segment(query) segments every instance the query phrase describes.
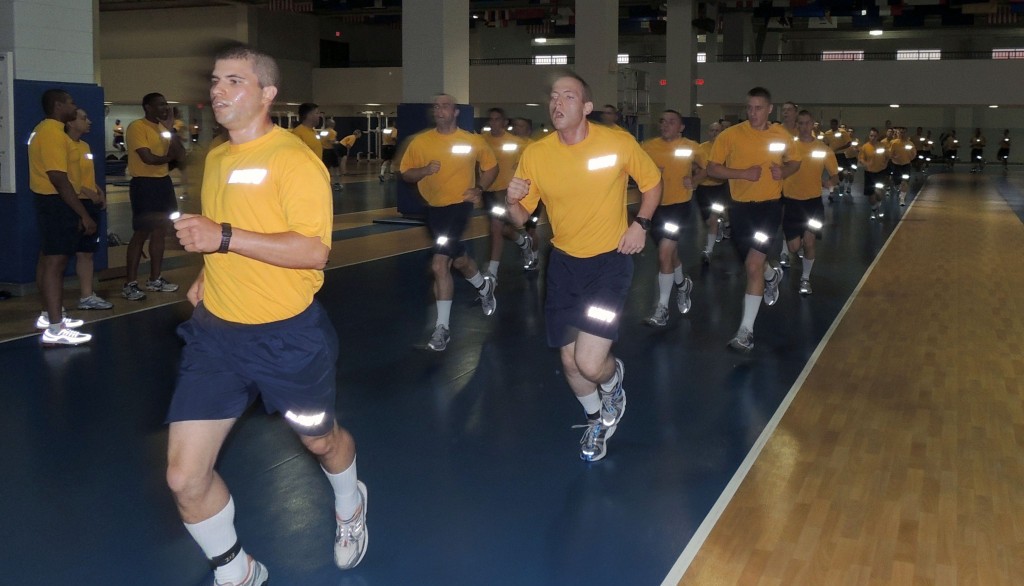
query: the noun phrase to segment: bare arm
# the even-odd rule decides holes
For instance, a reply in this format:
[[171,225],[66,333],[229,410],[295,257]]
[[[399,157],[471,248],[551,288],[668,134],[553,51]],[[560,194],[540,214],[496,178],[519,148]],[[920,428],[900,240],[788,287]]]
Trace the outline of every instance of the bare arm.
[[780,178],[784,179],[794,174],[799,170],[802,161],[786,161],[781,167],[782,177]]
[[417,183],[424,178],[430,175],[437,173],[440,169],[440,161],[433,160],[423,167],[409,169],[409,170],[400,173],[402,180],[408,183]]
[[[294,269],[323,269],[327,264],[329,249],[318,237],[306,236],[293,231],[278,233],[266,234],[233,228],[228,251],[275,266]],[[174,224],[179,241],[188,252],[214,253],[219,250],[221,243],[221,225],[203,216],[188,214],[183,214]]]

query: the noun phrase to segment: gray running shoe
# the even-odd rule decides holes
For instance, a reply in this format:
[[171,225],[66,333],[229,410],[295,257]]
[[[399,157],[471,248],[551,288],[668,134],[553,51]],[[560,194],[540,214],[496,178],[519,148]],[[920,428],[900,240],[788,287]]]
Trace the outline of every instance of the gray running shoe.
[[478,289],[484,315],[487,316],[493,315],[496,309],[496,300],[495,296],[496,282],[495,278],[488,274],[483,274],[484,284]]
[[645,320],[645,323],[652,326],[661,327],[667,325],[669,313],[667,306],[659,304],[656,308],[654,314]]
[[700,257],[702,264],[707,265],[711,265],[711,253],[706,250],[701,250]]
[[352,517],[346,520],[337,519],[337,528],[335,544],[335,561],[338,567],[343,570],[351,569],[357,566],[365,555],[368,543],[368,531],[366,525],[366,519],[368,499],[368,493],[365,485],[362,481],[358,481],[357,486],[361,499],[361,504]]
[[51,333],[49,329],[46,329],[41,336],[41,342],[44,347],[52,347],[65,345],[70,346],[76,346],[90,341],[92,337],[90,334],[85,334],[64,325],[57,333]]
[[267,569],[263,564],[255,560],[250,555],[248,558],[248,573],[245,579],[241,582],[237,584],[230,583],[224,584],[220,583],[215,580],[213,586],[262,586],[269,583],[269,575]]
[[765,288],[763,298],[765,305],[772,306],[777,302],[779,295],[779,286],[781,282],[782,274],[782,270],[777,267],[772,267],[775,274],[773,279],[765,279]]
[[441,352],[445,350],[450,340],[450,336],[449,329],[443,325],[437,325],[430,338],[427,344],[428,349],[438,352]]
[[812,290],[811,285],[808,279],[800,279],[799,293],[802,295],[812,295]]
[[572,426],[575,428],[583,428],[584,432],[580,442],[580,458],[585,461],[590,462],[598,461],[604,458],[606,454],[606,441],[614,432],[615,427],[606,427],[599,418],[588,420],[588,424]]
[[125,299],[134,301],[138,300],[142,300],[146,298],[146,295],[139,289],[137,280],[124,285],[122,289],[122,295]]
[[790,264],[789,259],[789,253],[780,253],[779,265],[784,268],[789,268]]
[[599,385],[599,392],[602,402],[600,415],[602,423],[608,430],[608,438],[614,433],[615,428],[622,418],[626,408],[626,395],[623,387],[624,373],[624,363],[619,359],[615,359],[617,384],[612,391],[604,391]]
[[751,331],[745,328],[741,327],[733,338],[729,341],[728,346],[736,350],[743,352],[749,352],[754,348],[753,339],[753,335]]
[[523,270],[532,271],[538,268],[539,253],[533,249],[533,240],[528,234],[524,236],[526,240],[524,247],[521,248],[523,259]]
[[689,277],[684,275],[684,281],[677,286],[677,308],[681,314],[685,314],[689,312],[691,307],[691,294],[693,287],[692,281]]
[[159,292],[176,292],[180,287],[176,284],[171,283],[161,276],[156,279],[147,281],[145,287],[148,291]]
[[85,310],[107,310],[112,308],[113,304],[94,294],[87,297],[80,298],[78,306],[78,309]]

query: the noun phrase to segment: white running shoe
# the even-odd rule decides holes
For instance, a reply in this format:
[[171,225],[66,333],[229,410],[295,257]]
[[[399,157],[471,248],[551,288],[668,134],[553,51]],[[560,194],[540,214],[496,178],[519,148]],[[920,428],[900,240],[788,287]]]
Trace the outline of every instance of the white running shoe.
[[[65,328],[78,328],[84,325],[84,320],[67,317],[68,316],[62,307],[62,323]],[[47,312],[42,311],[36,321],[35,326],[38,329],[46,329],[51,325]]]
[[88,342],[92,339],[92,335],[82,333],[76,330],[66,327],[62,327],[57,333],[51,333],[49,329],[45,330],[41,337],[41,344],[46,347],[67,346],[76,346]]
[[334,552],[336,565],[343,570],[351,569],[357,566],[363,558],[366,552],[368,541],[368,531],[366,525],[368,494],[365,484],[361,481],[357,481],[357,486],[361,499],[361,504],[351,518],[344,520],[336,517],[337,527]]

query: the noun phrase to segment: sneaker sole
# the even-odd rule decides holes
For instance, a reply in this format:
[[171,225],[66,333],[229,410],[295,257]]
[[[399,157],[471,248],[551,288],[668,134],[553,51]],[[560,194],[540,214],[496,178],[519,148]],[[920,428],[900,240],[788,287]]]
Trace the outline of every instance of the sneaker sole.
[[732,349],[745,354],[749,354],[753,349],[753,345],[746,347],[738,344],[734,344],[732,340],[726,345]]

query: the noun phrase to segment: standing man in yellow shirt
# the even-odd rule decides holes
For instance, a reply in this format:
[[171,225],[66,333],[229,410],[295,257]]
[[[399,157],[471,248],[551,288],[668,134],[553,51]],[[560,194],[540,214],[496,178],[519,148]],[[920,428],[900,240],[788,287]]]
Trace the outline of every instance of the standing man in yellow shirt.
[[318,132],[315,129],[320,122],[321,112],[317,104],[313,103],[303,103],[299,105],[298,114],[299,124],[291,131],[297,136],[316,154],[317,158],[322,160],[323,154],[323,149]]
[[392,161],[395,155],[398,138],[398,131],[394,124],[390,124],[389,126],[381,130],[381,155],[382,161],[379,174],[379,179],[382,184],[385,180],[387,175],[391,173]]
[[906,196],[909,190],[909,183],[913,170],[913,163],[917,156],[917,150],[913,140],[907,138],[907,129],[903,127],[896,127],[896,136],[889,144],[889,155],[892,162],[893,170],[892,178],[894,184],[898,179],[899,183],[898,191],[899,197],[899,203],[901,207],[906,205]]
[[36,321],[36,328],[44,330],[40,341],[44,346],[79,345],[89,341],[93,336],[76,331],[85,322],[65,315],[62,305],[63,276],[69,257],[75,255],[81,236],[96,235],[97,225],[79,199],[78,194],[81,189],[77,161],[73,161],[73,148],[70,137],[65,133],[65,124],[76,117],[77,108],[70,93],[57,89],[49,89],[42,94],[42,106],[46,118],[37,125],[30,136],[28,148],[30,188],[36,208],[41,252],[37,266],[37,284],[42,297],[43,311]]
[[230,141],[209,152],[204,177],[202,215],[183,214],[174,224],[185,251],[204,254],[204,268],[188,291],[188,299],[195,307],[192,317],[177,329],[185,342],[178,379],[167,417],[169,423],[167,481],[184,524],[214,568],[214,585],[262,586],[269,581],[267,568],[243,550],[234,526],[235,505],[223,478],[214,470],[218,455],[233,425],[259,394],[268,412],[278,412],[317,459],[332,488],[336,521],[334,552],[336,565],[343,570],[355,567],[367,553],[367,487],[357,479],[355,443],[351,435],[336,422],[338,337],[325,311],[313,296],[323,285],[323,271],[330,251],[333,220],[330,181],[322,162],[292,134],[274,125],[268,114],[278,92],[279,70],[273,58],[242,45],[224,50],[217,56],[211,79],[210,97],[215,118],[230,134]]
[[524,270],[535,270],[537,266],[537,257],[531,237],[518,226],[512,223],[506,211],[505,198],[507,188],[517,166],[523,150],[530,141],[506,131],[509,122],[502,108],[491,108],[488,113],[488,122],[490,130],[482,135],[497,159],[499,172],[496,179],[483,194],[484,208],[489,211],[491,243],[487,273],[497,281],[499,265],[504,241],[509,240],[517,245],[522,255],[522,265]]
[[[85,111],[79,107],[76,111],[76,118],[65,125],[68,136],[72,139],[73,157],[71,164],[78,165],[81,188],[79,194],[80,201],[95,223],[99,226],[101,210],[106,208],[105,194],[97,185],[92,152],[88,144],[80,139],[91,130],[91,121]],[[76,253],[76,274],[79,279],[81,290],[78,306],[80,310],[107,310],[112,308],[113,304],[95,294],[93,287],[94,271],[94,254],[99,243],[99,234],[82,235]]]
[[767,256],[772,249],[772,241],[780,226],[782,184],[784,179],[797,171],[800,165],[800,154],[793,147],[793,138],[784,127],[769,123],[769,116],[772,111],[771,93],[763,87],[755,87],[748,92],[746,112],[748,120],[723,131],[714,142],[708,164],[708,175],[720,179],[728,179],[733,202],[730,212],[734,240],[746,270],[746,289],[742,321],[736,334],[729,342],[730,347],[746,353],[753,349],[753,327],[762,299],[769,307],[777,302],[782,270],[772,266]]
[[317,134],[322,150],[322,161],[328,170],[332,183],[334,189],[341,189],[340,168],[340,164],[337,147],[337,132],[335,129],[336,122],[333,118],[327,117],[324,123],[325,128]]
[[450,340],[450,315],[454,291],[451,269],[456,268],[478,292],[484,315],[491,316],[496,309],[495,289],[497,284],[492,276],[481,273],[473,260],[467,253],[462,238],[471,212],[498,174],[498,165],[493,153],[482,137],[457,128],[458,109],[452,96],[442,93],[433,99],[434,128],[417,134],[408,145],[400,163],[400,172],[405,182],[418,184],[420,194],[427,201],[426,223],[434,242],[431,267],[434,280],[433,289],[437,311],[435,327],[427,345],[430,350],[439,352],[445,350]]
[[699,144],[681,135],[685,128],[682,116],[677,110],[664,110],[659,120],[659,136],[644,142],[642,148],[651,158],[661,171],[663,184],[662,199],[652,219],[653,228],[650,233],[658,247],[659,272],[658,277],[658,299],[654,313],[645,322],[651,326],[660,327],[667,325],[669,314],[668,305],[673,287],[677,292],[677,309],[682,314],[688,313],[691,307],[692,280],[683,272],[678,250],[679,233],[691,214],[691,203],[694,185],[692,175],[694,162],[698,156]]
[[129,300],[142,300],[146,295],[139,288],[137,279],[144,243],[149,239],[150,278],[145,284],[146,290],[156,292],[175,292],[179,285],[168,282],[161,273],[170,213],[177,211],[177,201],[172,180],[169,174],[169,164],[183,162],[186,153],[180,138],[173,130],[174,121],[165,97],[158,93],[149,93],[143,99],[145,118],[133,121],[127,128],[128,170],[132,177],[129,187],[134,232],[127,249],[127,280],[122,289],[122,296]]
[[[798,139],[794,144],[794,150],[798,151],[801,161],[798,171],[785,179],[783,183],[784,202],[783,231],[787,248],[786,254],[792,258],[803,247],[802,268],[799,293],[803,295],[811,295],[810,275],[816,256],[816,240],[820,238],[825,218],[822,194],[838,184],[838,164],[834,151],[813,135],[813,116],[806,110],[801,110],[797,116]],[[822,178],[827,174],[827,179]]]
[[879,140],[879,130],[873,127],[869,131],[868,141],[860,147],[857,160],[864,171],[864,179],[863,194],[868,197],[871,208],[870,219],[877,219],[883,217],[885,213],[879,208],[885,186],[884,182],[888,166],[890,161],[888,148]]
[[359,129],[355,129],[353,133],[341,139],[338,143],[340,147],[344,148],[344,153],[340,153],[341,163],[341,171],[342,175],[348,175],[347,168],[351,150],[358,139],[362,136],[362,131]]
[[[523,222],[543,199],[553,232],[545,305],[545,316],[548,344],[558,349],[567,382],[588,417],[580,443],[580,458],[591,463],[606,456],[607,441],[613,435],[625,411],[624,364],[611,353],[632,279],[633,263],[631,256],[642,251],[661,197],[662,183],[658,168],[630,134],[586,120],[594,106],[589,85],[575,74],[566,74],[556,79],[550,91],[549,112],[556,132],[528,146],[507,192],[508,211],[516,222]],[[643,197],[634,222],[626,223],[626,186],[629,176],[636,181]]]

